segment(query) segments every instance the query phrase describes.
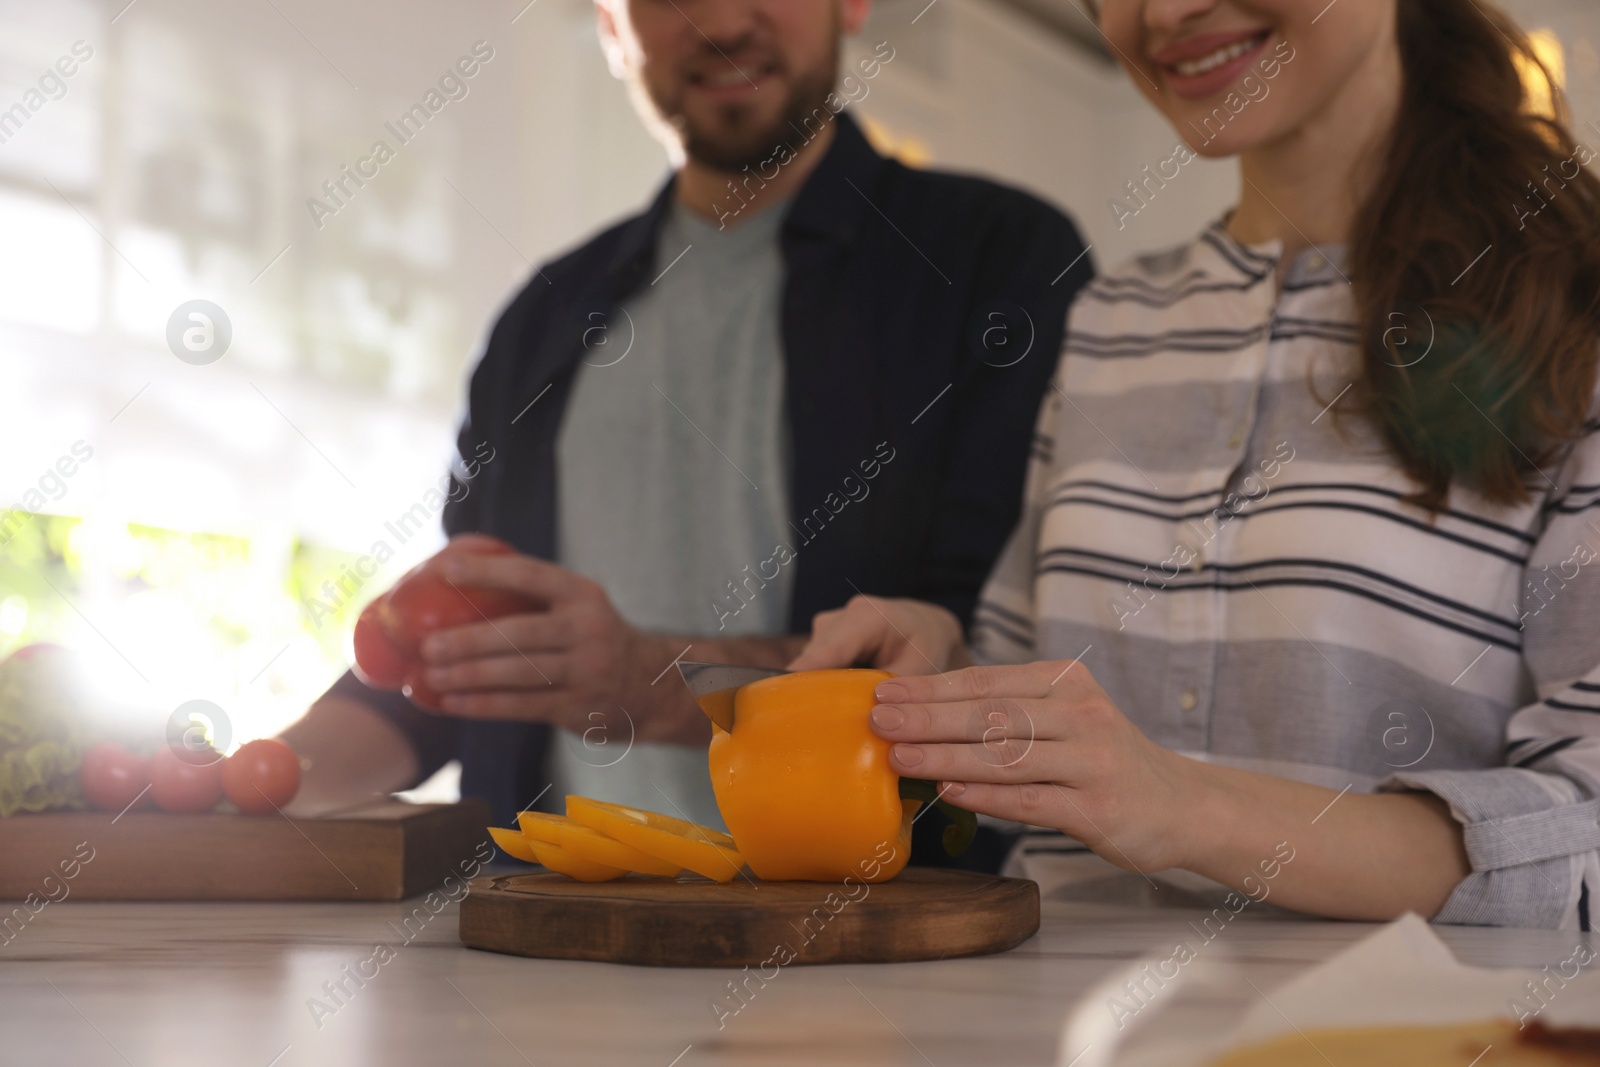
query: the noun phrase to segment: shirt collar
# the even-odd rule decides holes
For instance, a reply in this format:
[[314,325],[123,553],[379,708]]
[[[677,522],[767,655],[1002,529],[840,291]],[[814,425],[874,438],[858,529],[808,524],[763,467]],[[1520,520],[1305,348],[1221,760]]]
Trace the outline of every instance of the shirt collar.
[[869,199],[889,161],[875,151],[847,112],[840,112],[835,119],[836,133],[826,155],[797,194],[784,225],[784,238],[802,235],[814,236],[844,244],[852,242],[863,219],[876,210]]
[[[1226,230],[1231,211],[1211,223],[1201,234],[1202,255],[1209,255],[1208,264],[1225,274],[1246,276],[1259,279],[1276,268],[1283,255],[1283,242],[1275,240],[1247,245],[1239,241]],[[1318,285],[1333,280],[1346,280],[1347,247],[1342,242],[1305,248],[1295,254],[1284,277],[1284,289],[1294,289]]]
[[[888,161],[874,150],[849,114],[841,111],[833,119],[836,129],[831,146],[794,198],[783,224],[783,238],[813,236],[843,244],[851,243],[863,218],[874,208],[868,199]],[[618,300],[636,287],[654,264],[660,230],[674,201],[675,173],[662,185],[648,209],[624,224],[609,270]]]
[[1231,235],[1226,227],[1231,211],[1214,221],[1203,230],[1198,241],[1203,265],[1224,276],[1241,276],[1256,280],[1266,277],[1275,269],[1282,254],[1282,243],[1276,240],[1250,245],[1244,244]]

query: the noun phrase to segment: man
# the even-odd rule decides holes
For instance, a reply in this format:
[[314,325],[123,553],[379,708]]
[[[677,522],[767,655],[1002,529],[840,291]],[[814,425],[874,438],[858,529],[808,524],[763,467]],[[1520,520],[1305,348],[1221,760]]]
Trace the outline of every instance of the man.
[[444,714],[431,714],[346,676],[284,735],[311,762],[308,789],[357,793],[403,789],[459,758],[463,795],[488,797],[501,825],[532,804],[558,809],[564,791],[592,794],[718,824],[704,761],[709,725],[671,668],[678,658],[783,667],[801,649],[811,616],[862,593],[930,599],[968,620],[979,587],[1015,521],[1033,422],[1059,347],[1067,303],[1092,272],[1069,220],[1030,196],[978,179],[909,169],[875,154],[843,106],[895,60],[890,39],[840,79],[840,35],[861,28],[871,0],[598,0],[601,39],[613,73],[627,81],[640,113],[671,152],[675,172],[648,209],[539,270],[501,315],[472,382],[456,478],[444,525],[451,536],[478,530],[510,541],[524,556],[456,555],[451,581],[522,591],[548,610],[440,632],[424,648]]

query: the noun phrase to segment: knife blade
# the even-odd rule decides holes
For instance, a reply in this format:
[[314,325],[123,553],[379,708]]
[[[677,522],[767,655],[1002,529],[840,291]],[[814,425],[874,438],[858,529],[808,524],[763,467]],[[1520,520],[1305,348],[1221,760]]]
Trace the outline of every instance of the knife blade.
[[734,704],[736,691],[744,686],[763,679],[790,673],[786,670],[726,664],[680,661],[677,665],[680,675],[702,710],[713,723],[730,732],[734,725]]

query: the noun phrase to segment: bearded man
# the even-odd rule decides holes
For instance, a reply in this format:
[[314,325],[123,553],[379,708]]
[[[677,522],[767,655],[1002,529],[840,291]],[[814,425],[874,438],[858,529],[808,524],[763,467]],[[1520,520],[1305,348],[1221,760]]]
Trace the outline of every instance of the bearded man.
[[[627,83],[639,114],[668,150],[674,170],[648,208],[537,270],[501,315],[473,378],[444,525],[448,534],[488,533],[513,544],[518,555],[460,555],[451,581],[525,593],[541,610],[437,633],[424,645],[428,684],[442,697],[433,711],[343,677],[284,735],[309,762],[308,792],[349,796],[407,788],[457,758],[463,795],[488,798],[501,826],[531,804],[557,811],[566,792],[591,795],[720,826],[705,762],[710,725],[670,667],[680,658],[782,667],[800,651],[813,616],[863,594],[931,600],[969,622],[978,590],[1016,520],[1033,424],[1059,350],[1068,302],[1093,272],[1070,220],[1036,198],[982,179],[910,168],[873,150],[845,106],[896,71],[893,25],[863,58],[841,71],[841,37],[862,29],[871,0],[597,0],[600,38],[612,72]],[[972,862],[997,865],[998,844]]]

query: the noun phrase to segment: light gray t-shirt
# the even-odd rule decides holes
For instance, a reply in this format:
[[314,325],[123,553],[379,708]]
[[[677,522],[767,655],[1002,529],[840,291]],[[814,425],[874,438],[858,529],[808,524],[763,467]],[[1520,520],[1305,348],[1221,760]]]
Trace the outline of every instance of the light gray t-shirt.
[[[601,334],[592,333],[566,409],[557,445],[559,562],[603,585],[625,620],[646,631],[718,636],[776,635],[786,630],[794,567],[783,566],[774,580],[750,581],[752,573],[770,574],[776,544],[788,544],[788,460],[779,315],[784,274],[777,233],[788,205],[782,202],[725,231],[674,203],[660,231],[655,279],[627,301]],[[552,762],[556,790],[602,798],[720,826],[703,747],[631,742],[613,716],[609,728],[558,732]],[[673,670],[656,683],[662,686],[683,684]]]

